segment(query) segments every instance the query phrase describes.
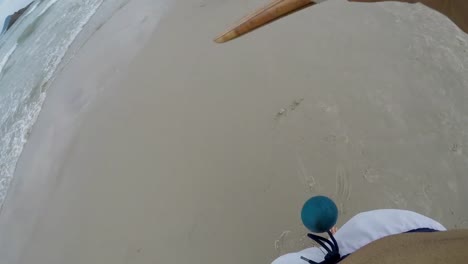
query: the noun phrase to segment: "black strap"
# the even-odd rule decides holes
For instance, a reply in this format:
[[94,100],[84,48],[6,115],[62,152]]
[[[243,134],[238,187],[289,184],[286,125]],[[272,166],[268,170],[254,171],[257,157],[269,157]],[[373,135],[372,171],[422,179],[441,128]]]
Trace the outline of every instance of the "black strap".
[[306,235],[313,240],[326,250],[328,252],[325,256],[323,261],[319,263],[316,262],[301,256],[301,259],[305,261],[310,264],[334,264],[338,263],[341,259],[340,255],[339,250],[338,244],[332,233],[330,231],[326,231],[330,237],[332,241],[317,235],[308,233],[310,234]]
[[406,233],[414,233],[429,232],[439,232],[439,230],[435,230],[430,228],[417,228],[419,229],[415,229],[405,232]]

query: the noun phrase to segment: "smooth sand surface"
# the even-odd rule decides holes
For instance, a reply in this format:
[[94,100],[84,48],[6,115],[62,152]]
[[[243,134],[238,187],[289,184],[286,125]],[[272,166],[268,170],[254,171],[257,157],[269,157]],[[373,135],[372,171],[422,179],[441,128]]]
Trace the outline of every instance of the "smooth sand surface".
[[[119,18],[104,25],[110,29],[94,35],[54,84],[19,164],[13,185],[0,217],[0,255],[3,263],[33,264],[122,263],[268,263],[280,254],[310,246],[299,218],[301,204],[310,196],[319,194],[331,196],[339,204],[341,224],[357,212],[379,208],[405,208],[432,217],[449,227],[468,227],[467,195],[468,185],[468,110],[467,37],[444,18],[421,7],[398,4],[380,5],[349,4],[342,1],[332,1],[301,12],[224,46],[213,43],[211,39],[241,16],[261,5],[265,1],[205,0],[201,1],[173,1],[154,32],[130,64],[116,61],[118,51],[104,59],[93,53],[108,37]],[[101,68],[107,70],[102,74],[90,74]],[[117,70],[108,65],[120,65]]]

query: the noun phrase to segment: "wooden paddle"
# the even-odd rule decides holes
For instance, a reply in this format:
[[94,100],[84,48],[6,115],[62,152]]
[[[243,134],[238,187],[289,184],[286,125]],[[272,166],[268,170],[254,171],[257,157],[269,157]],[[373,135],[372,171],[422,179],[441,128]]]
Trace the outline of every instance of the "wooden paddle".
[[218,43],[223,43],[229,41],[252,31],[258,28],[283,17],[305,8],[314,5],[317,1],[307,0],[274,0],[274,1],[262,7],[256,11],[252,14],[242,19],[238,24],[216,38],[214,41]]

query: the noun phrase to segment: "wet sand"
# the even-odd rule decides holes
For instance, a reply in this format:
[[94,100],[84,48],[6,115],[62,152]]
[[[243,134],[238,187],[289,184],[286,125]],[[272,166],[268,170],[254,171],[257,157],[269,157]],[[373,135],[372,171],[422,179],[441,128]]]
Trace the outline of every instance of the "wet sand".
[[298,217],[302,203],[310,196],[319,194],[331,196],[339,204],[341,224],[357,212],[380,208],[404,208],[430,216],[448,227],[468,227],[467,197],[463,190],[468,190],[468,112],[467,37],[445,19],[421,7],[394,4],[370,6],[333,1],[304,11],[233,42],[223,45],[213,43],[212,38],[241,16],[264,2],[260,1],[180,1],[173,2],[142,49],[130,40],[127,45],[137,51],[119,61],[118,51],[109,48],[107,59],[94,54],[126,15],[111,21],[87,43],[54,84],[18,166],[14,182],[0,217],[0,254],[6,263],[39,264],[114,263],[268,263],[280,254],[310,246]]

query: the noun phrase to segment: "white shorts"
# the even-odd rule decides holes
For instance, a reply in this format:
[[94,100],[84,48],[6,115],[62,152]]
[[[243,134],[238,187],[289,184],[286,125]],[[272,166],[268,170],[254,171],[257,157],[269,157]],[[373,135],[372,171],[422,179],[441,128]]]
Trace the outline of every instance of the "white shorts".
[[[425,216],[410,211],[390,209],[384,209],[361,213],[355,216],[342,226],[334,236],[338,243],[340,251],[340,255],[343,256],[353,253],[362,247],[374,241],[387,236],[404,233],[413,230],[423,228],[427,228],[439,231],[446,231],[446,228],[436,221]],[[324,261],[325,251],[319,247],[312,247],[299,252],[287,254],[276,259],[272,264],[306,264],[306,262],[300,258],[302,256],[313,261],[318,262]]]

